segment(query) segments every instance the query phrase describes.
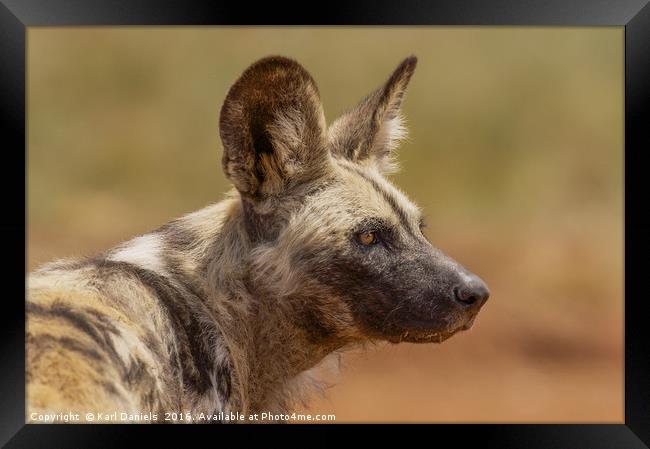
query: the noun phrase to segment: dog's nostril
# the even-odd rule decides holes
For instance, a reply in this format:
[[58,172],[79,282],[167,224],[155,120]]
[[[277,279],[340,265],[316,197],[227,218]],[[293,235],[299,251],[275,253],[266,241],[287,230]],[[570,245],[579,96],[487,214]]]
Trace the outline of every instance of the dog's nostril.
[[474,304],[477,300],[478,298],[470,293],[465,289],[460,289],[462,288],[455,287],[454,290],[454,295],[457,301],[461,302],[468,305]]
[[453,291],[456,300],[468,306],[477,303],[481,305],[489,298],[489,291],[482,281],[478,281],[476,282],[471,282],[465,285],[454,287]]

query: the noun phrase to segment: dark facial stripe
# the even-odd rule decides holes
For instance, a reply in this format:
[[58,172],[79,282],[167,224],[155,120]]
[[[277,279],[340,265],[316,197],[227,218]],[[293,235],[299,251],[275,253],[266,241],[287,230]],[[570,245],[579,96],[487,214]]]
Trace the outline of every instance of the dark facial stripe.
[[389,204],[400,221],[400,223],[407,231],[411,235],[415,237],[415,235],[410,225],[407,214],[399,204],[395,197],[387,191],[375,180],[367,175],[360,169],[353,165],[349,165],[343,162],[340,166],[351,172],[357,174],[370,184],[375,190],[379,192],[388,204]]

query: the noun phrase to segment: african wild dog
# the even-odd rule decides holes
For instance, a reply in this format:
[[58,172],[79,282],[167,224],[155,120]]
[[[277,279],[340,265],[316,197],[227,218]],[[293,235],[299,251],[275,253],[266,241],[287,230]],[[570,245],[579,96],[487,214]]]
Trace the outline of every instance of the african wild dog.
[[417,63],[415,56],[403,60],[385,84],[327,128],[315,81],[300,64],[285,57],[267,57],[251,65],[230,89],[220,112],[220,133],[224,148],[223,169],[236,188],[228,199],[178,219],[93,258],[50,263],[28,277],[27,381],[28,421],[34,412],[94,412],[141,414],[186,411],[190,413],[288,411],[305,383],[310,383],[309,370],[337,351],[368,340],[399,342],[442,342],[458,331],[469,328],[489,294],[484,282],[431,245],[423,234],[421,212],[381,175],[394,167],[390,154],[404,133],[399,113],[403,94]]

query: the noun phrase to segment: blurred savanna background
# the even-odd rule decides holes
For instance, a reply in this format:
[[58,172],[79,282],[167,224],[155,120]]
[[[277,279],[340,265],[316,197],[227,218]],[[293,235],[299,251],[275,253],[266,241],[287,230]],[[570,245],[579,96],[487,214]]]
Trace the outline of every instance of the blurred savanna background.
[[403,58],[413,53],[420,59],[403,107],[411,137],[398,149],[402,170],[391,179],[424,209],[432,242],[486,280],[493,294],[472,328],[440,345],[384,344],[344,355],[337,385],[312,401],[309,411],[336,414],[337,422],[623,422],[623,28],[409,27],[345,27],[49,28],[28,28],[28,250],[28,270],[54,258],[93,254],[220,199],[230,187],[220,168],[219,109],[229,87],[250,63],[271,53],[294,57],[309,70],[319,85],[328,123],[381,84]]

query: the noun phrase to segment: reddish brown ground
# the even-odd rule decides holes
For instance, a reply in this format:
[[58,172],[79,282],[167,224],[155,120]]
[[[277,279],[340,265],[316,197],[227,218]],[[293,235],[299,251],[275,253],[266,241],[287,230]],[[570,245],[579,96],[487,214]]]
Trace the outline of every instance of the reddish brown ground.
[[[441,246],[482,276],[490,286],[492,295],[471,330],[457,335],[440,345],[384,344],[345,354],[337,384],[326,391],[325,397],[314,397],[308,409],[313,413],[334,413],[338,422],[532,422],[621,422],[623,418],[623,316],[620,238],[594,241],[604,230],[574,232],[569,229],[544,233],[537,229],[511,230],[500,235],[498,230],[489,230],[490,240],[468,230],[436,230],[445,238]],[[30,267],[57,254],[91,253],[116,243],[120,237],[94,238],[82,234],[62,236],[45,232],[29,232]],[[617,224],[612,224],[611,235],[616,235]],[[87,241],[95,241],[91,248],[83,245]]]

